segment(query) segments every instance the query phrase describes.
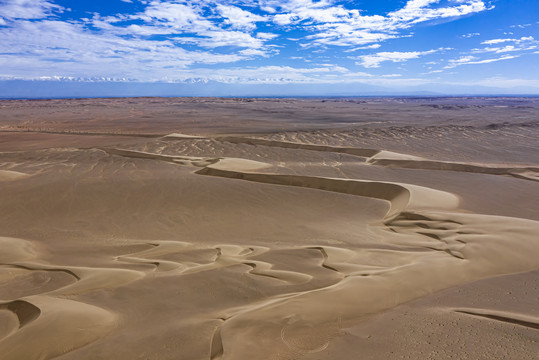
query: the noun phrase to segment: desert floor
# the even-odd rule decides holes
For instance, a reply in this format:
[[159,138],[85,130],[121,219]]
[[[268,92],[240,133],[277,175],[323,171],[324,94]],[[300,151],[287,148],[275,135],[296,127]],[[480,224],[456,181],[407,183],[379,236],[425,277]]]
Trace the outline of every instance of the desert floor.
[[536,359],[539,348],[539,98],[277,99],[126,98],[106,99],[0,101],[0,359],[209,359],[343,359]]

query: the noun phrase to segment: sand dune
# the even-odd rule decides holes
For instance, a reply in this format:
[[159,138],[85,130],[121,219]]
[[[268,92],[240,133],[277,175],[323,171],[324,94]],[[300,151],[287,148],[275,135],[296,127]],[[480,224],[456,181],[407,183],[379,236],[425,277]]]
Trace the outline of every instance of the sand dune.
[[[422,358],[475,358],[482,352],[492,359],[532,358],[539,321],[534,309],[539,254],[537,204],[537,165],[516,159],[496,164],[485,161],[440,160],[444,152],[432,153],[430,134],[441,130],[409,126],[400,130],[411,139],[408,147],[388,146],[402,133],[375,123],[367,130],[343,131],[337,125],[332,129],[245,135],[231,134],[183,135],[185,129],[166,126],[146,137],[146,125],[126,131],[134,136],[100,138],[92,128],[70,130],[64,122],[57,127],[84,138],[84,147],[50,145],[0,152],[0,359],[107,359],[111,357],[171,359],[353,359],[359,354],[371,359]],[[450,130],[477,137],[469,146],[474,146],[498,131],[511,137],[505,126],[493,128],[481,125],[472,129],[461,127]],[[490,350],[489,339],[511,338],[507,352]],[[478,208],[498,207],[496,214],[470,210],[470,199],[480,198]],[[534,152],[535,147],[514,149],[515,153]],[[522,217],[509,216],[517,205]],[[517,273],[518,282],[502,276]],[[353,138],[364,131],[374,137]],[[453,350],[442,345],[458,340]],[[477,145],[474,157],[486,149]],[[433,317],[440,325],[430,326]],[[478,295],[462,295],[474,290]],[[469,341],[479,346],[463,346]]]

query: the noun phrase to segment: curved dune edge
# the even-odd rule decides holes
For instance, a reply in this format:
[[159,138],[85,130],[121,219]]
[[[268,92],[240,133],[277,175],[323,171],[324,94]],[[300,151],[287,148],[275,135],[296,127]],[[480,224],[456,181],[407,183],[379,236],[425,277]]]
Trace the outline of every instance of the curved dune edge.
[[514,165],[480,164],[459,162],[437,161],[416,156],[389,151],[363,148],[345,147],[298,143],[263,139],[239,137],[219,137],[215,140],[239,144],[259,145],[264,146],[307,150],[339,153],[357,156],[366,158],[366,164],[390,167],[429,170],[439,170],[478,173],[484,174],[513,176],[522,179],[535,181],[539,181],[539,168],[519,165]]
[[259,164],[254,164],[251,168],[236,159],[226,159],[215,164],[209,165],[196,172],[197,174],[224,177],[263,183],[310,188],[373,198],[389,201],[391,205],[386,217],[386,221],[396,217],[404,211],[411,211],[430,208],[443,209],[457,209],[460,200],[456,195],[446,192],[419,186],[399,183],[323,177],[261,173],[255,173],[249,170]]
[[61,271],[65,272],[75,277],[77,281],[52,291],[45,293],[49,295],[77,295],[105,288],[112,288],[127,284],[145,277],[145,273],[140,271],[126,269],[110,268],[77,267],[67,266],[48,265],[32,262],[20,262],[18,263],[10,263],[9,265],[15,267],[19,267],[30,270]]
[[164,161],[184,165],[190,165],[202,168],[195,174],[232,178],[264,183],[311,188],[386,200],[391,203],[391,207],[386,217],[390,218],[396,216],[406,209],[410,211],[429,208],[442,209],[456,209],[459,204],[459,199],[456,195],[442,191],[414,185],[390,182],[374,181],[293,175],[286,175],[266,173],[254,173],[253,171],[271,167],[271,164],[239,158],[217,158],[195,157],[164,155],[146,152],[122,149],[104,148],[100,149],[111,155]]
[[256,246],[244,246],[223,244],[219,245],[214,248],[215,252],[214,258],[205,263],[168,261],[160,259],[159,256],[175,253],[179,253],[191,250],[195,248],[193,244],[184,242],[166,241],[157,241],[152,243],[153,247],[150,249],[116,258],[118,262],[151,264],[156,267],[155,271],[168,276],[192,274],[237,265],[246,265],[246,273],[256,276],[263,276],[267,277],[290,284],[300,284],[309,282],[313,277],[303,273],[291,271],[277,270],[273,269],[273,264],[266,262],[252,259],[252,258],[267,252],[271,249],[266,247]]
[[80,302],[48,296],[37,295],[8,303],[0,304],[0,309],[4,308],[14,312],[18,317],[20,324],[19,328],[0,341],[0,353],[3,359],[49,359],[74,350],[95,341],[108,333],[116,326],[117,320],[116,315],[104,309]]
[[527,167],[511,167],[499,165],[490,165],[467,163],[451,162],[415,159],[397,158],[393,157],[387,158],[382,154],[367,159],[367,164],[392,167],[427,170],[437,170],[454,171],[475,173],[495,175],[508,175],[528,180],[539,181],[539,168]]

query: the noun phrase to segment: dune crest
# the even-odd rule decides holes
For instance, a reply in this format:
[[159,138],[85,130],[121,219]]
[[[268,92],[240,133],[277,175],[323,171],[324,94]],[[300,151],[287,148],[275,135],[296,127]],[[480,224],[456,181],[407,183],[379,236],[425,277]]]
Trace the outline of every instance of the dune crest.
[[271,140],[255,138],[231,137],[220,137],[216,140],[240,144],[259,145],[273,147],[278,147],[294,149],[300,149],[325,152],[333,152],[357,156],[365,158],[365,164],[391,167],[417,169],[454,171],[478,173],[497,175],[508,175],[518,177],[524,179],[536,181],[539,175],[539,168],[519,165],[510,166],[487,164],[481,164],[430,160],[425,158],[391,151],[359,148],[309,144],[294,142]]

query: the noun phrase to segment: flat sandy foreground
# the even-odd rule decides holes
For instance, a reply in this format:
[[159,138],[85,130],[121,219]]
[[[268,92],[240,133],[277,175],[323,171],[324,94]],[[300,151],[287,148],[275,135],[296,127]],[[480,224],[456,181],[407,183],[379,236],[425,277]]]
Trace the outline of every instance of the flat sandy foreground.
[[539,347],[539,98],[337,99],[251,99],[142,98],[76,100],[0,101],[0,360],[67,359],[287,359],[537,359]]

